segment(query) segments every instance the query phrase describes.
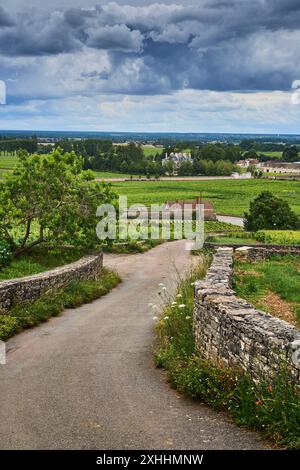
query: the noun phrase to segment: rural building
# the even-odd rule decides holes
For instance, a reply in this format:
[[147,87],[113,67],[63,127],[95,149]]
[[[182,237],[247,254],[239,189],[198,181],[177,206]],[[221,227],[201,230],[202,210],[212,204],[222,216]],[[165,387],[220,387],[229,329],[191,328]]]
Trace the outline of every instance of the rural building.
[[259,160],[255,159],[244,159],[246,160],[241,160],[237,162],[237,165],[242,168],[248,168],[250,166],[257,166],[259,164]]
[[266,173],[270,173],[287,174],[300,175],[300,162],[293,163],[281,162],[267,162],[265,163],[261,163],[257,166],[262,172]]
[[166,202],[165,207],[166,210],[170,209],[170,207],[179,207],[177,208],[183,210],[185,204],[186,205],[191,205],[193,211],[196,210],[196,206],[200,204],[204,206],[204,219],[208,221],[211,220],[216,220],[216,215],[215,211],[214,206],[210,201],[204,200],[199,197],[200,198],[198,198],[194,200],[182,200],[170,201]]

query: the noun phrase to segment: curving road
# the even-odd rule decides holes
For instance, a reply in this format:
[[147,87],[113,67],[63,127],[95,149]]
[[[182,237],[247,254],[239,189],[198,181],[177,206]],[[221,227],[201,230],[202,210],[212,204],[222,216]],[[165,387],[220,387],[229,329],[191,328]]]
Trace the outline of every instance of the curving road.
[[106,263],[118,269],[124,282],[105,297],[91,304],[69,311],[32,330],[25,332],[8,341],[8,364],[0,367],[0,449],[214,449],[262,449],[267,447],[257,435],[236,427],[226,417],[170,389],[163,371],[155,369],[152,356],[153,322],[147,303],[155,301],[159,282],[165,282],[171,290],[176,286],[176,269],[181,273],[190,265],[190,254],[184,250],[184,240],[159,246],[145,254],[126,256],[107,256]]

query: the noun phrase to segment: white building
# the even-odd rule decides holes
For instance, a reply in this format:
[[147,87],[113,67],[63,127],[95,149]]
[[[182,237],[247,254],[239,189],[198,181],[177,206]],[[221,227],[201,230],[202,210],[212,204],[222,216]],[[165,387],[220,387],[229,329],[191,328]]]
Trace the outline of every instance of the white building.
[[187,161],[192,163],[192,161],[193,161],[190,153],[186,153],[178,152],[174,153],[174,152],[169,153],[171,154],[166,153],[165,156],[166,157],[162,160],[162,164],[164,165],[170,162],[173,162],[177,168],[181,163]]

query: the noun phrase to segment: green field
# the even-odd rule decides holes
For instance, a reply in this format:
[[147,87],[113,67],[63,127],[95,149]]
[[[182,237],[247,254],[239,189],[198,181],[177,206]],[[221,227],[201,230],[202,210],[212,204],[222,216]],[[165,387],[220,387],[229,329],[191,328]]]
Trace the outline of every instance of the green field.
[[160,155],[163,151],[163,148],[155,148],[151,146],[143,145],[145,146],[142,146],[144,153],[146,157],[150,155],[151,155],[155,156],[158,152]]
[[[114,172],[110,172],[94,171],[94,173],[97,178],[101,178],[105,179],[110,178],[130,178],[130,176],[129,174]],[[134,177],[137,177],[135,174]]]
[[4,156],[1,152],[0,155],[0,169],[11,169],[15,167],[17,162],[17,157],[15,156]]
[[280,151],[271,151],[267,152],[263,151],[265,152],[257,152],[259,153],[263,153],[265,155],[270,156],[270,158],[279,159],[283,158],[282,157],[282,152]]
[[136,203],[140,203],[148,206],[152,203],[162,204],[169,200],[186,199],[194,199],[200,195],[203,198],[212,201],[215,205],[216,212],[219,214],[243,216],[245,210],[248,210],[250,201],[254,199],[261,191],[268,190],[288,201],[294,211],[300,216],[300,182],[296,181],[256,180],[222,180],[200,181],[165,181],[113,183],[113,187],[118,194],[127,196],[129,204]]

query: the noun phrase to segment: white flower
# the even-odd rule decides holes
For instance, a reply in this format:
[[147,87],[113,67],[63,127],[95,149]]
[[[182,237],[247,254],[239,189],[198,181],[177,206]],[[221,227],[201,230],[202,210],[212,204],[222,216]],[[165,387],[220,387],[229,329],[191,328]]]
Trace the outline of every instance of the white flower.
[[181,309],[183,309],[187,306],[184,304],[183,304],[179,305],[180,310]]
[[174,300],[172,303],[172,306],[176,306],[177,304],[176,300],[175,302]]
[[157,321],[158,319],[157,315],[156,317],[155,315],[153,318],[153,321]]
[[159,287],[164,287],[164,284],[163,283],[159,283]]
[[168,289],[165,287],[166,286],[162,287],[162,291],[166,291]]
[[192,287],[195,286],[195,282],[192,282],[191,285]]
[[152,305],[152,309],[155,310],[157,310],[158,309],[157,305]]
[[165,316],[164,319],[167,320],[169,319],[169,316]]
[[188,320],[192,318],[190,316],[186,316],[185,319]]
[[175,297],[180,298],[182,297],[182,294],[176,294],[178,295]]

